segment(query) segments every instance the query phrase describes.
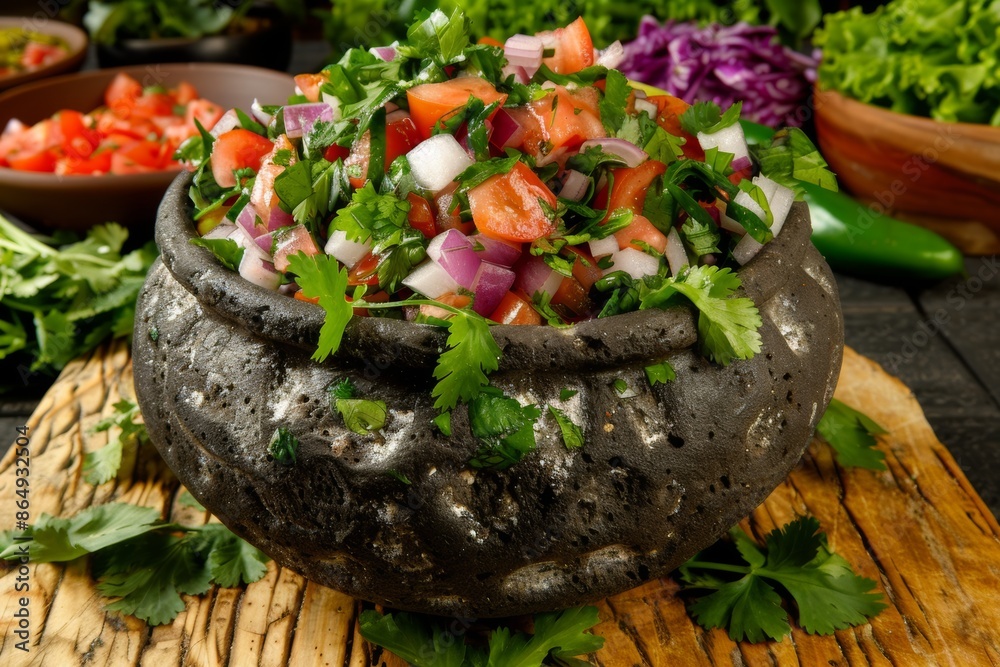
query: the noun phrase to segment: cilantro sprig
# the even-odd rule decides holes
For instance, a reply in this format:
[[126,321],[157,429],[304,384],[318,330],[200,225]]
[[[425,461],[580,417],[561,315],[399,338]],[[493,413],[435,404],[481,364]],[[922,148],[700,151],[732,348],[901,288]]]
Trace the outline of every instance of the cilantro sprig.
[[866,415],[833,398],[817,427],[817,433],[835,450],[837,462],[842,466],[866,468],[872,470],[885,470],[885,453],[875,448],[876,444],[875,436],[887,434],[886,430]]
[[415,667],[540,667],[544,664],[573,665],[587,664],[577,658],[597,651],[603,647],[604,639],[589,632],[599,621],[597,607],[582,607],[564,611],[539,614],[534,617],[534,632],[530,634],[501,626],[492,631],[485,647],[466,643],[462,636],[457,636],[429,617],[403,612],[384,614],[371,610],[364,611],[360,618],[360,632],[365,639],[392,652]]
[[104,432],[114,428],[121,431],[105,445],[96,451],[87,453],[84,458],[83,469],[84,479],[89,483],[95,485],[103,484],[117,475],[126,448],[133,448],[149,442],[149,437],[143,422],[135,422],[136,418],[142,418],[137,403],[127,399],[122,399],[114,404],[114,414],[100,421],[93,427],[92,432]]
[[226,587],[257,581],[266,573],[267,557],[219,524],[192,526],[161,522],[159,510],[125,503],[113,503],[89,507],[71,518],[63,518],[42,514],[31,529],[29,541],[1,544],[0,559],[15,560],[21,557],[21,547],[27,546],[31,562],[67,562],[89,554],[93,556],[92,568],[99,581],[98,592],[115,599],[106,608],[138,617],[152,625],[169,624],[185,607],[181,594],[199,595],[206,592],[213,583]]
[[783,593],[794,602],[799,624],[807,633],[826,635],[847,627],[865,622],[887,606],[873,581],[858,576],[843,558],[831,552],[815,517],[802,517],[766,535],[764,548],[759,547],[738,527],[729,531],[732,546],[723,557],[713,560],[704,552],[687,561],[680,569],[681,578],[688,590],[705,590],[713,592],[696,600],[688,610],[700,625],[706,628],[725,628],[733,641],[748,640],[755,643],[769,638],[779,640],[790,632],[788,613],[782,606]]

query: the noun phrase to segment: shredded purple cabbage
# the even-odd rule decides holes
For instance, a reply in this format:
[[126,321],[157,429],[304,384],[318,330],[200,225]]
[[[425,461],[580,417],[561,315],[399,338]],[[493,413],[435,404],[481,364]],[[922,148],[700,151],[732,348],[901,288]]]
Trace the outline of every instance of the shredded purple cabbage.
[[669,21],[661,26],[652,16],[646,16],[640,21],[638,38],[624,45],[625,59],[618,68],[631,79],[661,88],[690,103],[701,100],[712,100],[724,109],[738,101],[743,101],[742,117],[769,126],[800,126],[807,115],[804,111],[818,61],[781,45],[776,28],[739,23],[732,26],[713,24],[701,27],[694,23]]

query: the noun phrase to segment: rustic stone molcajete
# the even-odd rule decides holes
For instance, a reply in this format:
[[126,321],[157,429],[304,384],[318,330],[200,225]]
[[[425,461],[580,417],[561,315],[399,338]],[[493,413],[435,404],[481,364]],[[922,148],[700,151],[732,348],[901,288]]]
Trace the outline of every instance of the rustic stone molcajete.
[[[452,437],[446,438],[432,426],[431,371],[446,334],[435,327],[381,318],[354,319],[339,353],[323,365],[310,360],[324,315],[318,307],[257,288],[220,266],[209,252],[188,243],[194,235],[185,174],[174,183],[161,205],[156,233],[163,259],[150,274],[139,300],[134,347],[135,386],[152,441],[188,489],[225,524],[285,566],[341,591],[396,608],[462,616],[500,616],[563,608],[619,592],[666,573],[717,538],[761,502],[797,462],[833,392],[841,361],[843,334],[838,298],[830,270],[810,243],[807,208],[798,203],[779,236],[740,271],[745,292],[761,308],[763,351],[751,360],[720,368],[696,353],[696,320],[687,309],[645,311],[566,328],[497,326],[492,330],[504,354],[491,382],[523,402],[562,406],[585,431],[585,447],[568,452],[547,410],[536,426],[537,450],[505,472],[471,470],[466,463],[477,448],[463,407],[454,411]],[[328,403],[327,387],[343,376],[352,377],[364,397],[385,400],[391,415],[381,435],[360,436],[348,431]],[[272,434],[283,425],[301,442],[294,465],[281,465],[267,453]],[[668,358],[678,374],[675,382],[650,387],[642,368]],[[636,395],[621,399],[611,385],[621,377]],[[562,388],[580,392],[560,403]],[[389,473],[406,475],[409,486]]]

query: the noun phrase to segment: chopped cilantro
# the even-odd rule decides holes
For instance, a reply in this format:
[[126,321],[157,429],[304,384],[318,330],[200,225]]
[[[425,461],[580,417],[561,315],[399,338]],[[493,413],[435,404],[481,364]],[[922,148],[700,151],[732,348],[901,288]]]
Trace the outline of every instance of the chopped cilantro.
[[570,419],[566,413],[558,408],[551,405],[548,408],[550,413],[556,421],[560,429],[563,442],[566,448],[570,450],[581,448],[584,444],[584,439],[582,429]]
[[565,388],[560,389],[560,401],[564,402],[570,399],[578,394],[580,390],[573,390]]
[[436,399],[434,407],[440,411],[452,410],[459,402],[468,402],[480,393],[488,384],[487,374],[497,369],[501,353],[485,319],[468,311],[454,310],[454,316],[448,320],[449,332],[447,343],[448,349],[440,355],[432,376],[438,381],[432,391],[432,396]]
[[738,102],[728,108],[726,112],[722,113],[718,105],[710,101],[699,101],[688,108],[680,117],[681,126],[684,130],[693,135],[701,133],[712,134],[735,124],[739,121],[742,102]]
[[451,412],[441,412],[433,421],[433,422],[440,432],[447,437],[450,437],[452,433],[451,424]]
[[676,380],[676,373],[670,362],[664,361],[662,362],[645,367],[644,371],[651,386],[659,384],[664,384]]
[[760,165],[761,172],[773,180],[792,189],[800,197],[802,190],[799,181],[811,183],[832,191],[838,191],[836,177],[828,170],[828,165],[816,147],[804,132],[798,128],[785,128],[775,133],[768,146],[758,145],[753,148],[753,152]]
[[232,239],[210,239],[199,237],[190,238],[190,244],[205,248],[212,252],[213,254],[224,267],[233,271],[238,271],[245,249],[241,247]]
[[384,428],[388,416],[387,407],[383,401],[352,398],[348,399],[340,398],[335,400],[334,407],[341,415],[347,428],[360,435],[366,435]]
[[480,441],[481,446],[469,463],[474,467],[503,470],[518,462],[535,449],[534,423],[542,413],[535,405],[522,406],[518,401],[505,395],[502,391],[492,387],[483,387],[477,395],[469,401],[469,421],[472,432]]
[[835,450],[837,462],[843,466],[851,466],[877,470],[885,470],[884,453],[875,448],[876,440],[874,436],[886,434],[886,430],[864,414],[848,406],[837,399],[833,399],[817,426],[818,434]]
[[298,439],[285,427],[278,427],[273,434],[268,447],[268,453],[274,460],[283,465],[289,466],[296,463],[299,444]]
[[114,414],[100,421],[93,427],[92,432],[100,432],[109,431],[113,426],[121,432],[101,448],[85,455],[83,465],[84,479],[89,483],[95,485],[103,484],[117,475],[126,446],[132,448],[150,441],[143,421],[136,423],[135,419],[141,417],[138,405],[131,400],[122,399],[114,404]]
[[631,90],[626,77],[617,70],[612,69],[607,72],[604,94],[599,103],[599,111],[602,123],[610,136],[619,130],[624,122],[627,103]]
[[747,640],[757,642],[768,638],[779,640],[791,631],[778,589],[785,592],[794,600],[800,626],[808,633],[827,635],[850,626],[863,623],[886,607],[882,597],[875,589],[875,582],[858,576],[844,559],[829,551],[824,533],[819,532],[819,522],[813,517],[802,517],[766,535],[764,549],[758,547],[740,528],[732,528],[730,535],[736,549],[724,562],[707,561],[704,554],[697,555],[680,567],[681,577],[689,589],[715,591],[693,603],[688,611],[705,628],[725,628],[733,641]]

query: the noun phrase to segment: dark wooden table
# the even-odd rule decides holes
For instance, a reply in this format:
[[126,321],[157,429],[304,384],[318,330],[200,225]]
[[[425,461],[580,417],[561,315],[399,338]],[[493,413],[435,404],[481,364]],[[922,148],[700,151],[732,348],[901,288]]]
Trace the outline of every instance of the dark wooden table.
[[[994,515],[1000,516],[1000,392],[1000,261],[996,257],[967,258],[965,277],[957,277],[928,288],[912,289],[882,285],[838,274],[838,280],[845,319],[846,343],[862,354],[877,361],[911,388],[939,438],[949,449]],[[14,428],[30,416],[39,396],[0,395],[0,437],[3,450],[13,439]],[[323,44],[313,41],[296,43],[290,72],[316,71],[321,65],[326,52]],[[97,67],[92,53],[84,67]]]

